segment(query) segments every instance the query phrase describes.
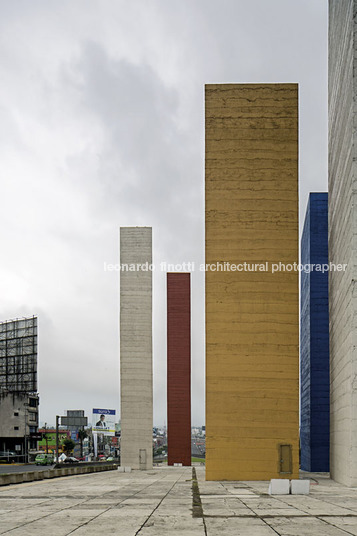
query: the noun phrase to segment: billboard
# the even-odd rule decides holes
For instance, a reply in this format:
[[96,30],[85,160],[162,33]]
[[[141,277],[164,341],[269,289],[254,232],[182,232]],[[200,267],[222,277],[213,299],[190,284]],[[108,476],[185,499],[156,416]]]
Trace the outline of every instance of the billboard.
[[37,391],[37,317],[26,318],[13,320],[0,323],[0,392],[13,393],[29,393]]
[[67,415],[65,416],[61,416],[61,425],[68,426],[70,430],[76,430],[76,432],[78,428],[83,427],[88,425],[88,421],[87,417],[84,416],[84,410],[67,410]]
[[101,434],[109,436],[115,436],[115,419],[116,411],[110,409],[94,408],[92,415],[92,432]]

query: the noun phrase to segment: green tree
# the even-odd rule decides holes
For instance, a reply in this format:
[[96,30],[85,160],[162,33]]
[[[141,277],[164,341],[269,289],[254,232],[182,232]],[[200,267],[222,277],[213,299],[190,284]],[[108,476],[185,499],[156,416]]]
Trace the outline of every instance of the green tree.
[[87,431],[83,429],[81,429],[78,431],[78,435],[80,442],[80,453],[81,459],[83,456],[83,443],[84,439],[88,437]]
[[68,457],[73,450],[75,446],[75,442],[71,439],[70,438],[66,438],[63,442],[62,444],[62,448]]

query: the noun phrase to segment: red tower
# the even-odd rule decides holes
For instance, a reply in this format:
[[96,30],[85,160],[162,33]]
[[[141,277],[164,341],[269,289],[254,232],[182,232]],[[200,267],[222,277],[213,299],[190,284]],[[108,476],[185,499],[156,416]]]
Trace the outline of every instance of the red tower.
[[190,273],[167,273],[167,379],[168,421],[168,466],[178,462],[185,466],[191,466],[191,395],[190,391],[191,363],[190,296]]

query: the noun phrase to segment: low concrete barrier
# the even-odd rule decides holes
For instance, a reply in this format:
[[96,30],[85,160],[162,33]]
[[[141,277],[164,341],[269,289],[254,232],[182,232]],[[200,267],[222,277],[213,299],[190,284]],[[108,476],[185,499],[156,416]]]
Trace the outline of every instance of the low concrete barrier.
[[9,474],[4,474],[0,475],[0,485],[6,485],[11,483],[10,481],[11,475]]
[[50,470],[53,474],[55,478],[58,477],[64,476],[62,472],[62,469],[56,469],[58,468]]
[[113,470],[117,470],[118,466],[117,464],[112,464],[110,465],[98,465],[88,466],[90,465],[83,466],[79,465],[52,469],[48,469],[41,471],[31,471],[20,473],[12,473],[0,474],[0,486],[41,480],[45,479],[84,474]]
[[33,472],[19,473],[22,477],[22,482],[30,482],[34,480],[34,472],[32,471]]
[[22,474],[16,473],[12,473],[14,474],[10,474],[10,482],[11,484],[22,483],[23,481]]

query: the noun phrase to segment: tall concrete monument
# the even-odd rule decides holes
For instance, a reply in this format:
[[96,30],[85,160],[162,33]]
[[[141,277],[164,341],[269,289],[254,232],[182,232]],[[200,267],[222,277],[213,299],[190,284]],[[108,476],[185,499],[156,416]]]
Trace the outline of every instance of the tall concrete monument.
[[[206,360],[206,479],[211,480],[267,480],[273,478],[297,478],[299,467],[299,305],[298,271],[283,267],[298,262],[298,86],[294,84],[218,84],[206,86],[206,265]],[[278,267],[273,274],[272,265]]]
[[348,486],[357,486],[357,272],[357,189],[356,185],[357,141],[357,0],[330,0],[329,5],[329,260],[334,263],[347,264],[347,270],[340,272],[331,272],[329,276],[330,335],[330,470],[333,479]]
[[320,269],[328,264],[328,195],[325,191],[318,193],[310,193],[301,242],[301,264],[307,267],[301,273],[300,344],[300,362],[301,418],[300,436],[301,454],[301,469],[312,472],[329,472],[329,394],[330,390],[329,373],[329,311],[328,288],[328,272]]
[[167,273],[167,403],[168,425],[168,465],[180,463],[185,466],[191,466],[191,338],[190,273]]
[[152,361],[152,272],[150,268],[152,261],[152,229],[148,227],[125,227],[120,229],[120,376],[121,402],[121,465],[144,470],[152,468],[153,386]]

